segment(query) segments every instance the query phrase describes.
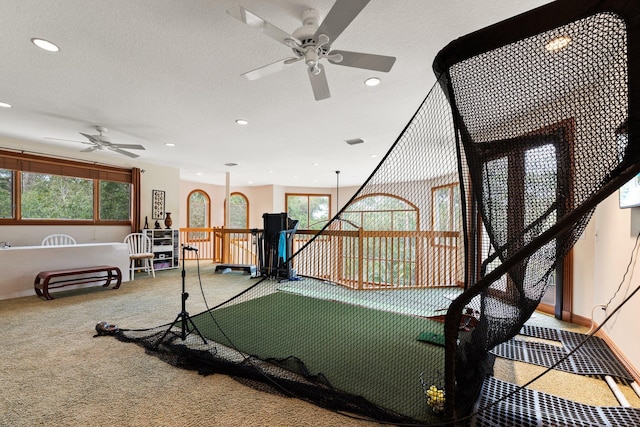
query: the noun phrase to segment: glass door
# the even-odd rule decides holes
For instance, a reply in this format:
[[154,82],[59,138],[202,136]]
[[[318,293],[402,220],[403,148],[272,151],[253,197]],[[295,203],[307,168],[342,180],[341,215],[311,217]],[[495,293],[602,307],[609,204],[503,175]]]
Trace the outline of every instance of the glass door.
[[[502,257],[494,257],[490,263],[484,264],[487,273],[501,263],[500,258],[509,257],[555,223],[558,217],[563,215],[568,197],[568,178],[565,172],[568,159],[568,142],[564,140],[564,132],[556,132],[548,133],[548,138],[543,134],[531,135],[518,140],[516,148],[496,153],[495,157],[485,158],[484,177],[485,210],[492,227],[493,242],[489,241],[489,233],[481,226],[480,244],[482,260],[487,260],[493,252],[499,251]],[[555,260],[562,253],[557,239],[552,239],[538,250],[535,254],[510,270],[510,274],[502,278],[502,283],[495,283],[493,287],[508,292],[518,292],[514,287],[518,283],[536,287],[546,286],[539,308],[562,319],[564,288],[563,259],[556,263],[561,267],[549,273],[548,269],[531,269],[528,264],[538,262],[543,266]]]

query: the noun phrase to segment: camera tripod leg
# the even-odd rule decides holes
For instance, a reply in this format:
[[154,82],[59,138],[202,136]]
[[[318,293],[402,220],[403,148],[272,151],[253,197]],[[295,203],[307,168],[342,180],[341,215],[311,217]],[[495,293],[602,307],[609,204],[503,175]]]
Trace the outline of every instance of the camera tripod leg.
[[[182,291],[181,296],[182,310],[161,337],[151,348],[156,351],[160,344],[166,337],[170,333],[172,328],[180,322],[181,328],[181,333],[180,335],[183,342],[189,334],[195,330],[198,334],[205,344],[207,344],[206,340],[190,317],[186,309],[186,301],[189,296],[185,289],[185,267],[184,263],[185,257],[185,250],[195,250],[197,254],[197,249],[196,249],[182,245],[182,269],[181,273],[182,281]],[[189,322],[192,327],[190,331],[188,327]],[[175,335],[179,335],[177,333],[173,332]]]
[[153,350],[157,350],[157,349],[160,344],[166,337],[171,331],[171,330],[177,323],[181,317],[182,313],[180,313],[176,318],[169,326],[162,336],[156,341],[152,347]]
[[202,340],[204,344],[207,344],[207,341],[198,329],[197,327],[191,318],[187,315],[187,321],[191,324],[192,328],[188,333],[189,334],[195,331]]
[[[160,344],[166,337],[170,332],[181,337],[183,342],[194,330],[202,340],[204,344],[208,344],[206,340],[195,324],[187,312],[180,312],[176,318],[169,326],[162,336],[158,339],[152,347],[153,350],[157,350],[157,349]],[[181,335],[176,332],[172,332],[172,328],[178,324],[180,321],[181,329]],[[188,324],[192,325],[190,330]]]

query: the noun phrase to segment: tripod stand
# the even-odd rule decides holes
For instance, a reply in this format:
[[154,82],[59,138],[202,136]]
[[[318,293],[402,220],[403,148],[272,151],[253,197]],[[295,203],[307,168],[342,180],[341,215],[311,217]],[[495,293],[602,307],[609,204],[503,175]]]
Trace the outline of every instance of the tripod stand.
[[[185,250],[196,251],[197,253],[197,248],[183,245],[182,248],[182,270],[181,274],[182,280],[182,292],[181,297],[182,311],[178,314],[176,318],[158,341],[152,347],[154,350],[158,348],[159,344],[163,341],[170,332],[176,334],[175,332],[171,332],[173,327],[180,323],[181,327],[181,332],[180,336],[183,342],[191,332],[196,331],[205,344],[207,344],[206,340],[190,317],[186,309],[186,301],[190,295],[185,290]],[[191,325],[192,329],[189,329],[189,324]]]

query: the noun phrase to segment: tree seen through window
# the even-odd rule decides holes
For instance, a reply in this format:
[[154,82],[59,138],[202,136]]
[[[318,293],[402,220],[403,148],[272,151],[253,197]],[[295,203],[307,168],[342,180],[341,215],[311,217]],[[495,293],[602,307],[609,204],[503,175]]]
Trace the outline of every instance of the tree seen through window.
[[[189,195],[187,201],[187,227],[192,228],[206,228],[210,227],[210,200],[208,195],[202,190],[194,190]],[[187,236],[188,241],[194,241],[209,240],[209,233],[204,231],[200,232],[189,232]]]
[[93,180],[73,177],[27,172],[22,172],[21,215],[23,219],[74,219],[89,220],[93,218]]
[[122,182],[106,181],[100,181],[99,215],[101,220],[128,220],[130,216],[131,206],[131,184]]
[[230,195],[230,210],[229,215],[230,223],[229,227],[235,229],[248,229],[248,200],[243,194],[239,193],[234,193]]
[[318,230],[323,228],[326,223],[330,218],[330,195],[294,194],[286,194],[286,209],[289,217],[299,221],[298,226],[299,229],[313,229]]
[[380,194],[363,197],[355,200],[341,215],[342,219],[348,220],[353,227],[361,227],[366,230],[391,231],[410,231],[418,229],[418,213],[417,208],[406,201],[394,196]]
[[14,198],[13,195],[13,188],[14,172],[10,170],[4,169],[0,169],[0,218],[11,218],[14,216],[13,209]]
[[205,228],[209,226],[208,222],[209,214],[209,198],[203,191],[195,190],[189,195],[188,218],[188,227],[193,228]]

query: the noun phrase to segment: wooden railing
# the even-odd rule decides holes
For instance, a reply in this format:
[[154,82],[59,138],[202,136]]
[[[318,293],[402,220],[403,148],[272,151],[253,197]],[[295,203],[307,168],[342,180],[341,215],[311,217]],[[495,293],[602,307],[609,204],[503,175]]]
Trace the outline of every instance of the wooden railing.
[[[197,253],[189,251],[185,252],[185,260],[194,259],[198,258],[202,260],[211,260],[216,263],[221,262],[222,246],[222,227],[215,227],[213,228],[180,228],[180,244],[194,247],[198,249]],[[180,256],[182,257],[182,252]]]
[[[457,286],[462,282],[462,244],[459,232],[443,231],[401,231],[331,230],[327,229],[299,254],[294,258],[292,266],[297,274],[327,279],[354,289],[384,289]],[[215,263],[257,264],[257,235],[248,229],[194,228],[180,228],[181,243],[196,247],[200,259],[211,260]],[[319,232],[312,230],[298,230],[294,236],[293,251],[296,252]],[[195,259],[195,252],[186,252],[185,259]]]
[[[368,231],[360,229],[355,231],[327,230],[294,259],[293,266],[297,273],[331,280],[354,289],[383,289],[458,286],[462,281],[462,247],[458,232],[413,231]],[[295,236],[294,252],[314,236],[315,232],[300,229]]]
[[215,263],[252,264],[258,264],[257,255],[256,240],[257,236],[248,229],[224,229],[220,227],[212,228],[180,228],[180,243],[194,247],[198,249],[197,253],[193,252],[189,252],[185,253],[185,259],[192,260],[198,257],[202,260],[210,260]]

